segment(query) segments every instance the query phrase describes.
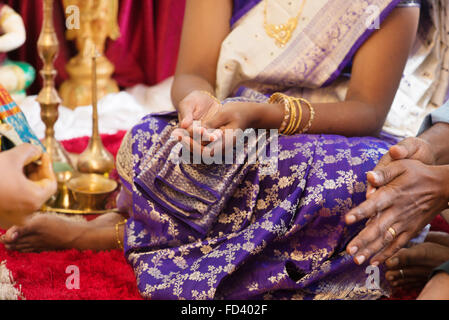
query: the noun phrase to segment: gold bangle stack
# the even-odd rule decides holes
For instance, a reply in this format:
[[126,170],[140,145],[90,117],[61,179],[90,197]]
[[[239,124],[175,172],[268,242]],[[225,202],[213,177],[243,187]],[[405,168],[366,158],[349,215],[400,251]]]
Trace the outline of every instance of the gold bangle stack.
[[315,116],[315,112],[311,103],[304,99],[291,97],[281,93],[274,93],[270,98],[268,102],[272,104],[281,103],[284,105],[284,118],[279,130],[281,134],[286,135],[292,135],[298,133],[302,121],[303,113],[302,104],[300,103],[305,103],[308,107],[310,111],[310,117],[308,123],[299,133],[303,134],[309,131]]
[[205,90],[201,90],[200,93],[203,93],[207,95],[214,100],[220,105],[222,104],[220,100],[209,92]]
[[124,247],[120,239],[119,230],[119,226],[124,225],[127,223],[127,219],[123,220],[125,221],[120,222],[115,225],[116,237],[117,242],[118,246],[121,250],[124,250]]

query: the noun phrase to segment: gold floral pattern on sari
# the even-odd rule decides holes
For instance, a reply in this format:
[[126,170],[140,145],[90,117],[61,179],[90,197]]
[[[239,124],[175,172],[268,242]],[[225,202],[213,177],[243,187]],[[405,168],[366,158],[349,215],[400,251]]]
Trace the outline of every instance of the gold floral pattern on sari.
[[[365,267],[358,267],[344,251],[345,245],[363,226],[349,227],[344,224],[343,214],[363,200],[366,187],[364,176],[366,171],[371,170],[390,145],[376,138],[352,138],[308,135],[279,138],[279,171],[271,175],[263,175],[257,165],[251,166],[206,235],[197,232],[176,216],[170,213],[133,184],[134,218],[129,221],[126,230],[126,250],[127,256],[135,271],[139,289],[144,297],[150,299],[218,299],[222,298],[309,299],[372,299],[388,294],[388,287],[383,283],[376,291],[365,287],[366,278]],[[149,116],[132,130],[132,134],[127,136],[131,141],[133,152],[132,162],[128,156],[126,173],[133,167],[134,177],[151,162],[146,157],[163,145],[161,137],[174,123],[169,116]],[[285,269],[288,264],[293,265],[293,274]]]

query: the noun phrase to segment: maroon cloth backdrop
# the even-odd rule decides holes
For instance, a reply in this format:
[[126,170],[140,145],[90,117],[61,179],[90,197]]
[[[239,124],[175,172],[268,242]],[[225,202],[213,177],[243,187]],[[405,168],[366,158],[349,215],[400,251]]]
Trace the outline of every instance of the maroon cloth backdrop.
[[[141,83],[151,85],[161,81],[173,74],[175,69],[181,33],[185,4],[185,0],[120,0],[119,21],[121,36],[118,40],[108,42],[106,55],[116,67],[114,77],[122,88]],[[37,43],[42,24],[43,0],[5,0],[1,2],[11,6],[22,16],[27,30],[27,40],[24,46],[15,51],[8,54],[9,59],[25,61],[33,65],[37,70],[41,70],[42,64],[37,52]],[[57,82],[58,86],[68,76],[64,66],[68,60],[76,54],[75,43],[65,40],[65,19],[62,0],[56,0],[54,18],[56,31],[60,42],[60,52],[55,64],[58,71]],[[41,80],[39,75],[38,78],[29,90],[28,94],[36,94],[41,87]]]

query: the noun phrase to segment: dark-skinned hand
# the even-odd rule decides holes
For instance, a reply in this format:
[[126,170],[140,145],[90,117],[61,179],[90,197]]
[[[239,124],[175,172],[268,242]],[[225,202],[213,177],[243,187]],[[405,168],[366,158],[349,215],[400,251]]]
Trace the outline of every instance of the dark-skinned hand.
[[[347,246],[347,252],[353,255],[356,263],[361,264],[371,257],[371,264],[376,265],[382,263],[403,247],[412,239],[438,214],[448,206],[448,195],[445,187],[449,174],[449,168],[445,166],[433,166],[434,158],[429,144],[424,140],[417,138],[409,138],[392,147],[389,152],[385,155],[374,170],[367,175],[369,186],[367,193],[367,200],[357,207],[351,210],[345,217],[348,224],[352,224],[365,219],[369,219],[365,227]],[[389,231],[390,227],[395,231],[395,236]]]

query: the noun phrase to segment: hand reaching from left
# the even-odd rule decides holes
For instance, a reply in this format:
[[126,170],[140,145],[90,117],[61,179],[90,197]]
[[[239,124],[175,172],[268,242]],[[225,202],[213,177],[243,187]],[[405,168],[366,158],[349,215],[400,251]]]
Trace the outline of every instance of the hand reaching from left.
[[[55,176],[52,169],[52,165],[48,154],[43,154],[39,148],[28,144],[24,144],[5,152],[0,153],[0,169],[2,173],[0,181],[0,221],[1,227],[6,228],[14,224],[21,224],[25,218],[36,211],[55,193],[57,185]],[[42,164],[38,166],[31,162],[41,159]]]

